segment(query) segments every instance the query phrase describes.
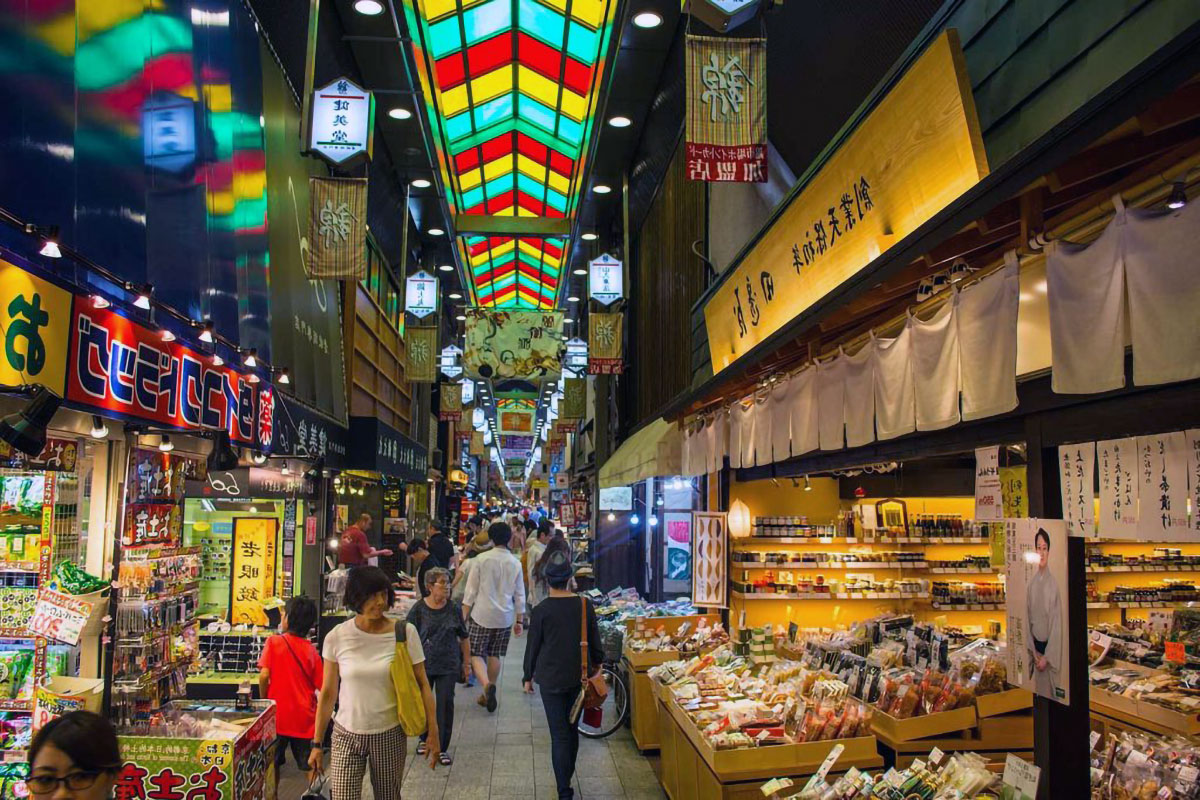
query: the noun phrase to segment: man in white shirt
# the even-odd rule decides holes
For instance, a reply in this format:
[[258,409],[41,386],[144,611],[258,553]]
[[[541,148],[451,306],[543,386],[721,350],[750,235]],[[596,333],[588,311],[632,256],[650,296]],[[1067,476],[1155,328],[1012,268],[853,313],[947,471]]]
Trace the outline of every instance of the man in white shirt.
[[507,523],[497,522],[490,526],[488,533],[493,545],[493,549],[476,556],[468,577],[462,611],[468,624],[472,667],[484,690],[478,702],[493,713],[497,706],[497,683],[500,676],[501,660],[506,654],[511,634],[520,635],[525,614],[525,588],[521,562],[507,549],[513,533]]

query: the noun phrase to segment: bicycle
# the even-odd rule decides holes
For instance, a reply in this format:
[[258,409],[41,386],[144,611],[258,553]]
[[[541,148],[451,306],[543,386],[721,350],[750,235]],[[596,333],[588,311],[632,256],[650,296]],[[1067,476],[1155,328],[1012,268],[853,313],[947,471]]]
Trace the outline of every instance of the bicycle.
[[610,689],[601,709],[600,725],[593,727],[585,723],[586,714],[580,716],[577,726],[579,733],[587,738],[601,739],[611,735],[625,723],[630,713],[630,699],[628,685],[620,670],[619,662],[606,662],[601,665],[600,671]]

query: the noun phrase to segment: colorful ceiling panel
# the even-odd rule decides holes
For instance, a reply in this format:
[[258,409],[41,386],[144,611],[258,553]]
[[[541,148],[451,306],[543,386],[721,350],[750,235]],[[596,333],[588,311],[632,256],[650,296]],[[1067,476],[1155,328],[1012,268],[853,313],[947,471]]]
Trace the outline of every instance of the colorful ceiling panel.
[[554,308],[565,257],[565,240],[557,238],[496,236],[459,236],[461,260],[473,286],[475,304],[483,307],[547,309]]
[[[404,10],[426,99],[448,203],[454,215],[557,219],[572,219],[578,206],[598,93],[617,0],[405,0]],[[542,252],[532,257],[537,264],[519,257],[504,259],[513,249],[511,236],[487,254],[484,282],[475,281],[476,300],[481,306],[552,307],[558,286],[559,253],[551,270],[545,269],[544,250],[527,237],[517,238]],[[460,246],[478,257],[483,236],[465,237]],[[495,229],[519,234],[511,222]],[[474,276],[480,262],[474,260],[467,269]],[[475,223],[471,230],[490,230]]]

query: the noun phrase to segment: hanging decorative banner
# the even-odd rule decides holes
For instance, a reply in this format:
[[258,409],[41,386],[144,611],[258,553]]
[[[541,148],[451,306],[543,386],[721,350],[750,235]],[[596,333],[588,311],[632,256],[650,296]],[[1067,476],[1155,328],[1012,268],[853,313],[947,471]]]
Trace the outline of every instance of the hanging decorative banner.
[[262,603],[275,595],[276,560],[275,555],[278,522],[275,518],[255,517],[242,517],[234,519],[233,545],[231,573],[231,592],[232,598],[230,620],[232,624],[266,625],[268,620]]
[[1003,509],[1002,485],[999,474],[999,446],[976,448],[975,499],[975,516],[977,520],[1000,520]]
[[410,383],[432,383],[437,381],[437,365],[438,327],[408,327],[405,332],[407,364],[406,377]]
[[457,421],[461,419],[462,415],[461,390],[457,384],[451,383],[441,383],[440,392],[439,421]]
[[1096,447],[1100,503],[1098,523],[1098,533],[1101,537],[1119,539],[1138,539],[1138,510],[1139,482],[1137,474],[1137,440],[1133,437],[1097,442]]
[[483,433],[477,431],[472,433],[469,449],[469,455],[481,457],[486,455],[486,445]]
[[498,412],[499,418],[499,427],[501,434],[515,433],[532,436],[534,429],[534,412],[519,410],[502,410]]
[[588,374],[621,374],[623,370],[623,312],[613,313],[594,313],[589,316],[589,351]]
[[556,421],[554,428],[556,432],[566,434],[575,434],[581,419],[575,418],[565,417]]
[[727,608],[728,568],[728,536],[726,514],[717,512],[692,512],[692,583],[691,592],[693,603],[696,607]]
[[464,377],[459,383],[461,390],[461,400],[463,408],[469,407],[474,401],[476,388],[473,380]]
[[453,344],[450,344],[443,348],[439,356],[439,371],[448,378],[455,378],[463,374],[463,368],[459,362],[459,358],[463,353],[462,349]]
[[439,301],[438,282],[437,278],[424,270],[420,270],[406,279],[405,310],[419,319],[422,319],[437,311]]
[[766,113],[766,38],[725,38],[688,35],[686,45],[687,115],[686,120],[686,166],[689,179],[694,181],[763,182],[767,180]]
[[556,379],[561,371],[563,314],[559,312],[537,311],[512,311],[470,307],[466,312],[464,356],[463,363],[469,376],[496,379],[523,378]]
[[1028,517],[1027,466],[1016,466],[1014,467],[1001,467],[999,471],[1002,491],[1003,513],[1003,518],[1007,519]]
[[311,210],[308,235],[310,247],[309,257],[305,262],[309,279],[331,279],[356,281],[365,279],[367,266],[366,233],[367,178],[310,177]]
[[564,382],[564,394],[561,406],[561,413],[563,418],[573,418],[577,419],[586,417],[587,378],[567,378]]
[[374,116],[373,95],[346,78],[340,78],[313,92],[309,142],[309,149],[335,165],[343,164],[361,154],[370,157],[373,144]]
[[1191,527],[1193,534],[1200,533],[1200,429],[1192,429],[1185,432],[1188,457],[1188,471],[1190,491],[1190,505],[1192,510],[1191,519]]
[[1068,536],[1095,537],[1095,528],[1093,491],[1095,452],[1095,443],[1089,442],[1072,445],[1059,446],[1060,488],[1064,520]]
[[1153,542],[1187,541],[1191,539],[1187,518],[1188,470],[1187,437],[1182,431],[1154,436],[1137,437],[1139,485],[1139,509],[1138,528],[1139,538]]
[[623,297],[623,267],[622,263],[606,253],[589,262],[589,297],[607,307]]

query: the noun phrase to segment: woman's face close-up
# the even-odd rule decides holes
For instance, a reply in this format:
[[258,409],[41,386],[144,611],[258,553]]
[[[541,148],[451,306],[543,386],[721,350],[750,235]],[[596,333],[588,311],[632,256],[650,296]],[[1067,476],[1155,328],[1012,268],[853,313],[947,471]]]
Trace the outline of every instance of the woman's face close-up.
[[110,796],[114,781],[114,772],[97,773],[79,768],[70,757],[51,742],[47,742],[39,751],[26,784],[35,800],[104,800]]
[[378,618],[382,617],[388,608],[387,593],[381,591],[369,597],[362,607],[362,614],[367,617],[372,618]]

